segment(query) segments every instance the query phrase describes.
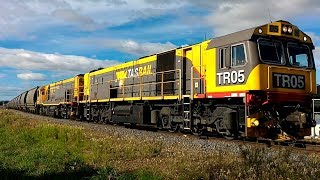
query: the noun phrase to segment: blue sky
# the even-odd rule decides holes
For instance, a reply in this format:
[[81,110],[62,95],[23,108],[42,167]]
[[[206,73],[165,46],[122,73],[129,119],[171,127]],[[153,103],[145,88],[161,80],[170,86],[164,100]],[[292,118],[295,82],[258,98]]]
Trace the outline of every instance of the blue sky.
[[[0,100],[8,100],[22,92],[37,85],[42,85],[89,71],[93,69],[131,60],[146,55],[201,41],[206,37],[214,37],[255,26],[282,19],[290,21],[312,37],[316,46],[314,51],[316,64],[319,65],[320,53],[320,22],[318,18],[320,14],[320,3],[316,0],[271,0],[267,1],[245,0],[187,0],[183,1],[179,0],[89,0],[85,1],[73,0],[0,0],[1,5],[0,18]],[[320,74],[317,72],[317,77],[320,81]]]

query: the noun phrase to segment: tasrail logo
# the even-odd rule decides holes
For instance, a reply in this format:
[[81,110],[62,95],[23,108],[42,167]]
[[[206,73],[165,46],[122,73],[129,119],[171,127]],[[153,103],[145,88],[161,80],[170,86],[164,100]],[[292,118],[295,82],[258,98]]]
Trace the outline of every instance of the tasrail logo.
[[147,75],[151,75],[152,73],[152,65],[145,65],[147,66],[143,66],[134,68],[129,68],[129,69],[116,72],[116,76],[118,80],[124,79],[126,78],[142,76]]

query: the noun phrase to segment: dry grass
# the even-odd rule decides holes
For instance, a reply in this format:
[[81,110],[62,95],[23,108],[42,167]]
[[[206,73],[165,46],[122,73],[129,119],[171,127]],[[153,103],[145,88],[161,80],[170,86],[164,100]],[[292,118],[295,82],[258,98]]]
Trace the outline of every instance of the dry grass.
[[36,177],[90,177],[94,179],[106,179],[112,177],[118,179],[320,179],[320,158],[316,155],[297,155],[287,150],[273,152],[268,149],[259,149],[243,146],[239,154],[228,153],[228,150],[207,152],[198,151],[190,147],[185,147],[178,144],[174,145],[168,145],[161,141],[139,140],[132,137],[121,137],[117,135],[99,133],[78,127],[54,124],[47,122],[16,116],[13,111],[0,110],[0,172],[10,176],[14,171],[17,176]]

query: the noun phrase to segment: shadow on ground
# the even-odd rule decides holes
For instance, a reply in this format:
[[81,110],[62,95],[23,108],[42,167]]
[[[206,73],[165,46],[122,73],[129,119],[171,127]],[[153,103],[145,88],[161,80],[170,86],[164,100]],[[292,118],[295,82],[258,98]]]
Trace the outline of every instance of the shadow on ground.
[[27,172],[23,171],[16,170],[12,169],[0,169],[0,179],[41,179],[67,179],[86,179],[91,177],[97,174],[97,171],[91,167],[82,167],[82,168],[78,170],[70,171],[65,172],[57,173],[46,174],[42,176],[31,176],[27,175]]

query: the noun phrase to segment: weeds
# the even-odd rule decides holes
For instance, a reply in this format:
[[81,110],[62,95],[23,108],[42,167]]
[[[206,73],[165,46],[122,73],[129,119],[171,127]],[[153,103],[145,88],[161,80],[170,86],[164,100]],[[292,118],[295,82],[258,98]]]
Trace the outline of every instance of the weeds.
[[245,146],[241,147],[239,154],[229,153],[227,149],[213,152],[203,152],[190,148],[177,145],[168,146],[161,141],[138,140],[133,137],[122,137],[95,133],[79,127],[60,125],[32,119],[16,116],[13,111],[0,110],[0,170],[1,178],[45,178],[60,178],[123,179],[246,179],[320,179],[320,158],[316,155],[308,155],[296,154],[291,150],[272,151],[266,148],[254,148]]
[[101,179],[108,179],[127,180],[137,180],[135,179],[144,180],[159,180],[163,179],[162,177],[148,170],[144,169],[141,170],[128,172],[118,173],[114,168],[110,167],[106,166],[108,167],[103,168],[96,173],[98,174],[94,176],[90,179],[96,180]]

